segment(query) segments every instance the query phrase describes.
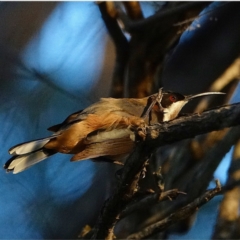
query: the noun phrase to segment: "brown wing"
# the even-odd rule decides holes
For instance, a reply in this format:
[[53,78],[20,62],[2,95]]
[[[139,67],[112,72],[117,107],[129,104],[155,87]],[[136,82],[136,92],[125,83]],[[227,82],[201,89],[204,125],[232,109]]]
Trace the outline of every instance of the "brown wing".
[[132,150],[134,146],[134,142],[131,140],[129,136],[124,137],[116,139],[111,139],[104,141],[100,142],[96,142],[86,145],[86,148],[82,151],[76,154],[72,157],[71,161],[78,161],[91,158],[95,158],[103,156],[113,156],[115,157],[119,155],[129,154]]

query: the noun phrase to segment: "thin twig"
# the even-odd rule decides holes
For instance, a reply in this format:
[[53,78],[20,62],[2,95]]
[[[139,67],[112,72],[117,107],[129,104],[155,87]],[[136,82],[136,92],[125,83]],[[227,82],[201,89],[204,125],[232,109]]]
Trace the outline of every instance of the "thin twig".
[[163,201],[171,200],[175,199],[181,194],[187,194],[176,189],[172,189],[172,190],[165,191],[161,193],[160,194],[156,193],[149,195],[143,199],[135,203],[128,205],[126,209],[122,211],[122,212],[120,216],[121,219],[125,217],[138,210],[142,210],[146,208],[148,208],[154,204],[159,203]]
[[127,237],[127,239],[141,239],[149,237],[159,232],[164,230],[171,225],[190,216],[190,215],[203,205],[205,204],[213,198],[221,189],[221,188],[218,182],[217,185],[215,189],[210,190],[206,191],[203,195],[198,198],[197,198],[192,202],[186,206],[169,215],[169,216],[164,219],[145,228],[139,232],[132,234]]

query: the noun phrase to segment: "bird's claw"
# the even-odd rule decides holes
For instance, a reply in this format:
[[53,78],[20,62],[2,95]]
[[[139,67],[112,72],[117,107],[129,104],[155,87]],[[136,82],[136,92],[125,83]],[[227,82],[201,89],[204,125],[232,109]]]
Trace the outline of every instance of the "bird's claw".
[[139,137],[143,140],[145,140],[146,139],[148,126],[144,123],[145,124],[140,124],[142,125],[137,128],[137,133]]
[[132,137],[132,138],[134,141],[145,140],[147,135],[147,131],[148,127],[145,122],[141,122],[140,124],[136,125],[132,125],[130,126],[131,132],[132,130],[135,134],[135,137]]

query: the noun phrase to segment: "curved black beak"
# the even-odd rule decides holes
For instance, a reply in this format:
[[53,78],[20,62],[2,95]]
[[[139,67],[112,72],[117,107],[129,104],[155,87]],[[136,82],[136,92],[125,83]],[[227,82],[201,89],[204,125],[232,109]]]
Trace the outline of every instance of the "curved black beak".
[[189,95],[185,96],[185,101],[188,101],[194,98],[195,98],[208,95],[222,94],[226,94],[222,92],[205,92],[203,93],[196,94],[192,95]]

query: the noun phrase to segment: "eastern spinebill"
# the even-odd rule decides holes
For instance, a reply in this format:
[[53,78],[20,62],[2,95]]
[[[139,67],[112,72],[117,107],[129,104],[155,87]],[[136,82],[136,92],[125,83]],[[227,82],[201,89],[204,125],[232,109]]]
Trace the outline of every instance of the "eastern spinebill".
[[9,149],[9,153],[13,156],[5,163],[4,168],[9,172],[18,173],[58,152],[68,154],[74,154],[70,161],[78,161],[87,159],[91,159],[97,161],[104,158],[108,161],[117,162],[122,162],[134,148],[136,133],[144,138],[146,126],[171,120],[176,118],[183,107],[187,103],[192,99],[207,95],[224,94],[220,92],[206,92],[198,94],[185,96],[179,93],[164,90],[160,89],[158,93],[152,95],[144,98],[123,98],[119,99],[109,98],[102,98],[97,102],[91,105],[85,109],[74,113],[69,116],[60,124],[52,126],[48,130],[55,132],[49,137],[35,140],[19,144]]

